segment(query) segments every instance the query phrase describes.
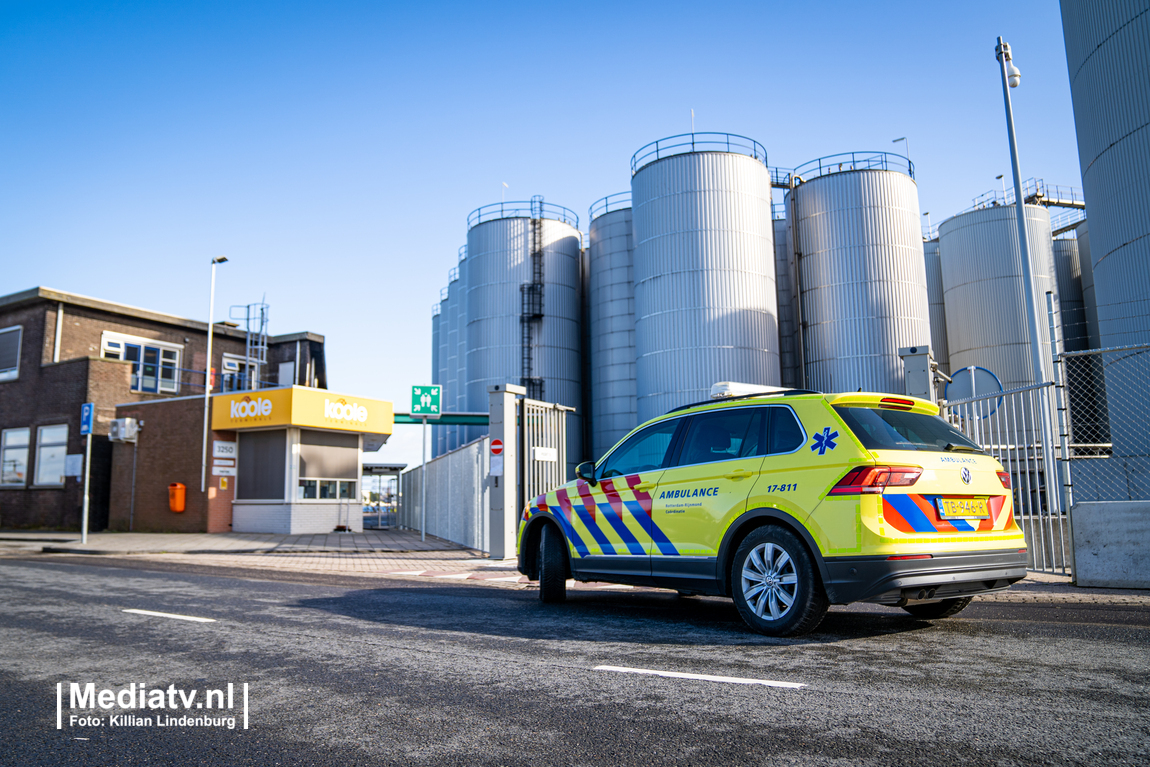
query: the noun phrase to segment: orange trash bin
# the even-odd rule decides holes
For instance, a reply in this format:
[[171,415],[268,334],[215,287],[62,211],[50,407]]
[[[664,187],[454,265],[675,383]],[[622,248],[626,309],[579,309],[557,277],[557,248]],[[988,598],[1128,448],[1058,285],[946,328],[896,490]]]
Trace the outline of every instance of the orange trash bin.
[[176,483],[169,484],[169,505],[170,511],[179,513],[185,511],[186,499],[186,486],[182,483]]

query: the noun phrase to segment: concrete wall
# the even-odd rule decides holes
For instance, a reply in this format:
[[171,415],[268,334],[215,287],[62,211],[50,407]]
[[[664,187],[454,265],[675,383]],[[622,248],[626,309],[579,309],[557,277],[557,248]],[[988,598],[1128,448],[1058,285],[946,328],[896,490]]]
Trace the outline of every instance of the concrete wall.
[[1133,588],[1150,589],[1150,501],[1111,501],[1107,502],[1087,502],[1075,504],[1071,512],[1074,552],[1074,572],[1076,585],[1086,587]]

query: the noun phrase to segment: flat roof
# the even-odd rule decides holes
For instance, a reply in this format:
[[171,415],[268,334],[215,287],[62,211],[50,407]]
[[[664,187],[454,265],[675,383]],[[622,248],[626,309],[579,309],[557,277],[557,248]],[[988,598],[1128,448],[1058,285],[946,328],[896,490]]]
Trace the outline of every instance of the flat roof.
[[[31,289],[0,297],[0,309],[11,308],[38,301],[69,304],[116,314],[195,330],[207,334],[208,323],[119,303],[43,287],[36,287]],[[306,331],[282,335],[269,336],[269,343],[280,343],[303,340],[325,343],[324,335]],[[238,338],[246,337],[246,331],[215,322],[213,333]]]

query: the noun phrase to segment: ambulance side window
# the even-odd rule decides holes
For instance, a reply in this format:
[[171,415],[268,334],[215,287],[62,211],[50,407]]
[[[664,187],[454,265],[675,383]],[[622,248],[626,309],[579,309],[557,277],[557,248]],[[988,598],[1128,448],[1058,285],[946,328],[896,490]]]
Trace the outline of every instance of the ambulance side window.
[[790,453],[796,450],[805,443],[806,437],[801,425],[792,410],[787,407],[772,407],[768,431],[767,454],[779,454]]
[[745,407],[719,410],[694,416],[689,424],[677,464],[683,466],[709,463],[756,455],[760,438],[761,409]]
[[608,456],[601,468],[597,473],[600,478],[608,478],[656,470],[663,468],[676,431],[682,419],[670,419],[653,425],[639,432],[628,439]]

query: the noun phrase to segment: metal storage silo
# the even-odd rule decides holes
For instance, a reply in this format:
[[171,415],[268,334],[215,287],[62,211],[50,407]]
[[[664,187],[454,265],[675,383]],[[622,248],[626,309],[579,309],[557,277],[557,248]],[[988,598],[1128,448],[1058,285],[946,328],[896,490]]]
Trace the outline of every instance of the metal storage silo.
[[1150,343],[1150,98],[1146,97],[1150,75],[1150,7],[1145,0],[1099,3],[1088,0],[1061,0],[1061,11],[1085,202],[1089,212],[1091,253],[1101,346],[1108,347]]
[[1088,221],[1082,221],[1075,230],[1079,254],[1079,261],[1084,311],[1084,320],[1086,327],[1088,343],[1087,348],[1096,349],[1101,347],[1098,326],[1098,315],[1094,284],[1089,235]]
[[752,139],[726,134],[699,133],[663,139],[640,149],[632,158],[637,406],[640,423],[680,405],[708,399],[711,384],[725,380],[778,386],[780,379],[770,176],[763,147]]
[[787,201],[792,210],[794,243],[797,261],[805,387],[830,392],[861,390],[905,394],[904,367],[897,350],[901,347],[921,346],[930,342],[929,310],[917,188],[911,163],[901,156],[880,152],[856,152],[822,158],[796,168]]
[[[458,359],[459,343],[459,325],[460,287],[458,272],[458,265],[450,270],[449,275],[448,295],[445,308],[446,324],[446,376],[441,395],[441,403],[442,413],[455,412],[455,393],[459,387],[459,373],[460,367]],[[459,445],[459,427],[454,425],[438,427],[446,434],[446,451],[455,450]]]
[[1064,351],[1078,351],[1090,348],[1088,335],[1086,327],[1084,302],[1082,292],[1082,273],[1077,239],[1073,237],[1061,237],[1053,240],[1052,245],[1059,307],[1061,337]]
[[923,244],[926,275],[929,311],[931,348],[935,359],[938,363],[940,372],[950,375],[949,355],[946,332],[946,320],[939,248],[939,240],[924,240]]
[[[457,320],[458,329],[456,353],[456,390],[450,395],[451,403],[451,412],[468,412],[467,391],[468,374],[466,366],[467,362],[468,288],[468,272],[467,247],[465,243],[459,248],[457,265],[459,277],[458,287]],[[456,431],[457,447],[465,444],[479,434],[475,427],[467,426],[457,426]],[[476,432],[473,437],[472,432]]]
[[607,196],[591,206],[589,213],[588,275],[587,279],[591,392],[591,412],[592,458],[600,457],[638,424],[636,405],[636,372],[632,213],[630,192]]
[[[438,357],[439,383],[444,388],[448,377],[448,304],[449,288],[445,287],[440,290],[439,335],[439,353]],[[439,426],[431,430],[434,436],[435,454],[440,455],[447,452],[447,438],[446,427]]]
[[786,217],[773,219],[773,228],[780,365],[781,386],[792,388],[799,388],[801,380],[795,334],[795,312],[793,292],[793,282],[790,269],[791,256],[788,235],[788,223]]
[[[432,334],[431,349],[432,353],[431,374],[432,385],[441,383],[439,361],[440,347],[440,318],[441,306],[437,302],[433,307],[432,314]],[[440,452],[438,437],[431,440],[432,457],[438,456]],[[437,436],[439,430],[435,430]]]
[[581,239],[577,216],[567,208],[547,203],[540,196],[529,202],[507,202],[484,206],[469,214],[468,252],[467,399],[469,411],[488,410],[488,385],[510,383],[526,386],[529,397],[579,409],[567,421],[569,463],[577,463],[582,457],[582,405],[580,337],[581,301]]
[[[1015,214],[1013,205],[997,204],[965,212],[944,221],[938,228],[951,373],[970,366],[979,366],[992,371],[1000,380],[1004,389],[1028,386],[1034,383]],[[1056,291],[1049,212],[1043,206],[1025,205],[1035,305],[1041,311],[1038,324],[1046,380],[1053,380],[1048,324],[1045,317],[1046,291]]]
[[[1144,0],[1116,0],[1107,4],[1082,0],[1062,0],[1061,9],[1084,195],[1089,214],[1092,273],[1101,348],[1150,344],[1150,99],[1147,95],[1150,78],[1150,5]],[[1101,496],[1115,499],[1147,497],[1150,487],[1150,402],[1145,395],[1145,352],[1103,356],[1106,396],[1109,405],[1113,464],[1122,471],[1096,484],[1112,486],[1124,481],[1130,489],[1125,496]]]

